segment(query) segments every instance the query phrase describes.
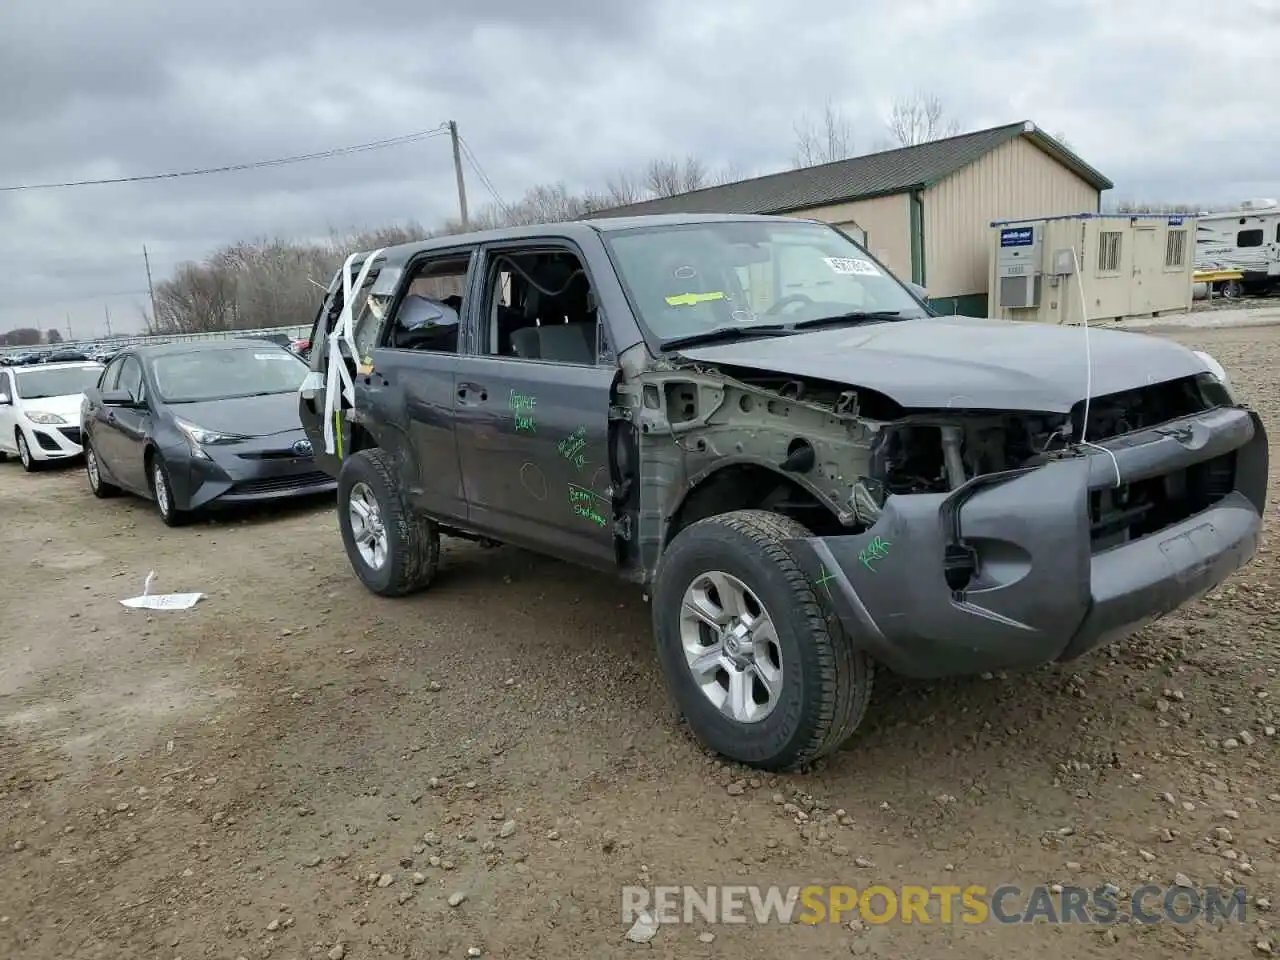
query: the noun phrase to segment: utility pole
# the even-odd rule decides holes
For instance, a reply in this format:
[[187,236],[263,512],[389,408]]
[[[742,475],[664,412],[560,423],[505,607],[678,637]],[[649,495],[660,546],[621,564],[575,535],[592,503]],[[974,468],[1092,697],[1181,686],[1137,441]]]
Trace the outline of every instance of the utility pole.
[[74,336],[72,330],[71,316],[69,310],[66,314],[66,325],[68,341],[74,341]]
[[461,156],[458,131],[456,122],[451,120],[448,125],[452,143],[452,148],[458,194],[461,224],[464,230],[469,229],[469,221],[465,185]]
[[109,305],[104,304],[104,308],[106,328],[106,332],[108,337],[112,336],[111,325],[111,321],[109,309]]
[[146,245],[143,245],[144,262],[146,270],[152,312],[151,325],[153,328],[158,321],[155,296],[151,270],[149,262],[149,257]]

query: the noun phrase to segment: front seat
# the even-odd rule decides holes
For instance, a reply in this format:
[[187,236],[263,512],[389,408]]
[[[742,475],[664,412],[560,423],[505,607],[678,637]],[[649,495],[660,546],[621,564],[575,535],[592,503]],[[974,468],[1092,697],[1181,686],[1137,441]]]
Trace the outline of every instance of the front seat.
[[409,349],[428,349],[456,353],[460,326],[460,317],[455,309],[443,302],[411,293],[402,302],[396,314],[394,335],[394,342],[397,347]]

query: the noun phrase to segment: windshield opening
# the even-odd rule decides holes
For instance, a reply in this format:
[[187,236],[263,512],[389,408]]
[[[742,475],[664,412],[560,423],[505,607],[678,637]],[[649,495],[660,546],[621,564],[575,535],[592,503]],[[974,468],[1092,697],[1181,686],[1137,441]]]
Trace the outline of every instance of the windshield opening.
[[897,319],[917,319],[928,315],[911,293],[854,241],[828,225],[802,221],[728,221],[639,229],[605,236],[639,321],[659,340],[666,341],[724,328],[778,327],[853,313],[898,314]]
[[272,345],[265,345],[194,351],[190,353],[158,356],[151,363],[158,396],[166,402],[177,403],[198,402],[294,392],[299,389],[309,369],[306,363],[292,353]]
[[24,399],[41,399],[82,394],[86,389],[96,385],[104,367],[96,364],[83,366],[57,369],[15,371],[16,389],[18,396]]

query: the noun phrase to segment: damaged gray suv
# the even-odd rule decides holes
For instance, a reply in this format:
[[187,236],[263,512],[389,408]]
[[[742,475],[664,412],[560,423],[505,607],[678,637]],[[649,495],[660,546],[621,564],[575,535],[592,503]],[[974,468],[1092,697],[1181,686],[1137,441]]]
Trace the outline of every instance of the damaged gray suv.
[[935,678],[1066,661],[1121,638],[1216,586],[1255,555],[1266,496],[1268,446],[1262,422],[1236,399],[1218,362],[1164,339],[1124,332],[938,316],[864,248],[832,225],[773,217],[675,216],[559,223],[440,238],[353,256],[334,278],[316,321],[311,375],[300,393],[301,414],[321,466],[338,479],[340,532],[355,575],[377,595],[402,596],[431,585],[444,535],[508,544],[623,577],[650,598],[658,657],[679,709],[700,741],[731,759],[770,770],[798,766],[840,747],[864,717],[877,665],[913,678]]

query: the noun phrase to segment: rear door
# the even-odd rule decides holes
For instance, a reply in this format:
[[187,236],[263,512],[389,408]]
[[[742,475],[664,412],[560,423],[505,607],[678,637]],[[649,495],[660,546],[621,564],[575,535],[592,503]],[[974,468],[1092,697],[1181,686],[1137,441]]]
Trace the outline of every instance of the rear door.
[[369,363],[358,388],[363,412],[382,447],[395,456],[401,482],[415,508],[433,517],[466,525],[469,516],[460,470],[454,417],[457,405],[456,374],[462,342],[462,321],[473,280],[474,244],[423,252],[407,262],[393,284],[375,286],[355,333],[356,346]]
[[102,429],[95,431],[95,447],[100,461],[106,463],[109,473],[123,485],[135,490],[147,490],[148,480],[144,459],[146,442],[152,431],[152,418],[148,405],[141,362],[134,355],[122,358],[115,385],[106,389],[125,391],[134,399],[135,407],[104,406],[99,409],[99,419]]
[[[349,438],[349,427],[344,416],[337,416],[334,421],[335,441],[340,444],[333,453],[326,453],[325,429],[329,336],[340,317],[343,304],[342,268],[335,273],[317,313],[312,329],[309,365],[312,372],[300,390],[299,407],[300,421],[312,445],[315,462],[320,469],[336,478],[341,466],[341,452]],[[353,310],[357,316],[377,278],[376,265],[364,283],[353,295]],[[358,365],[344,354],[344,362],[353,380],[358,374]],[[358,276],[361,267],[359,263],[352,265],[353,282]],[[348,406],[344,400],[341,405],[345,410]]]
[[120,480],[112,463],[118,455],[113,448],[118,439],[115,430],[113,417],[116,409],[106,407],[102,401],[102,395],[116,388],[126,356],[120,356],[111,361],[105,369],[96,387],[85,392],[87,402],[83,411],[81,425],[84,432],[82,439],[86,445],[92,444],[101,470],[111,479]]

